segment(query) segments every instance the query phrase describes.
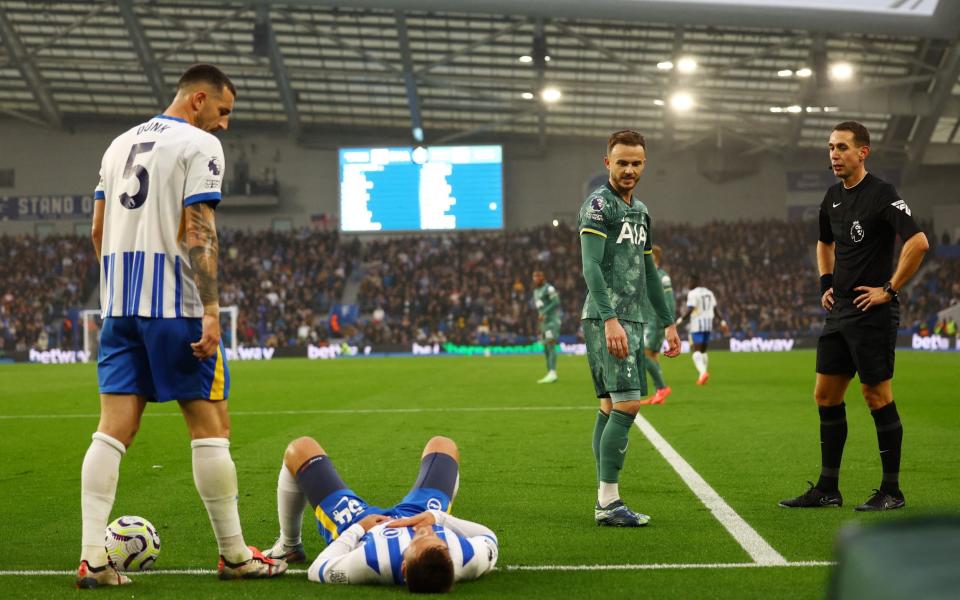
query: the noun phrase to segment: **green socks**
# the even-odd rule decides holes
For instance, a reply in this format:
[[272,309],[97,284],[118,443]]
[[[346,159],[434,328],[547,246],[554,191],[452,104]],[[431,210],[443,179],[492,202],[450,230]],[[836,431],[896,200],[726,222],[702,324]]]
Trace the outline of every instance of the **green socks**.
[[592,447],[596,463],[597,475],[599,482],[600,470],[600,447],[602,435],[609,420],[609,416],[601,411],[598,410],[597,416],[593,433]]
[[666,387],[663,377],[662,370],[660,364],[652,359],[646,358],[645,363],[646,370],[650,375],[653,380],[656,389],[661,389]]
[[545,348],[546,360],[547,368],[548,372],[556,371],[557,357],[557,353],[556,344],[547,344],[543,347]]
[[602,482],[617,483],[624,463],[629,439],[628,438],[631,427],[634,422],[634,416],[614,409],[610,414],[599,441],[598,448],[598,479]]

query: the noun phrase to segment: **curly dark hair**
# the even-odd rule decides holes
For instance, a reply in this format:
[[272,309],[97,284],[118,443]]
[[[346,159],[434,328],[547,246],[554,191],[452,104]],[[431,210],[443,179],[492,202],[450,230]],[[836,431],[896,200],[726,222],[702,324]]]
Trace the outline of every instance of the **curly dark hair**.
[[408,590],[413,593],[445,593],[451,591],[454,581],[454,568],[448,547],[432,546],[427,548],[412,560],[407,558],[405,576]]

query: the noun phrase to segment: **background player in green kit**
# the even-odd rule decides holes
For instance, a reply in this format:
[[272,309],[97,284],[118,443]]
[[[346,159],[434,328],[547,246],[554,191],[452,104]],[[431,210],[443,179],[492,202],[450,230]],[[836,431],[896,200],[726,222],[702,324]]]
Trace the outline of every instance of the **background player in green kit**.
[[540,383],[552,383],[557,381],[556,365],[557,361],[557,342],[559,335],[561,320],[560,300],[555,287],[547,282],[542,271],[536,270],[532,275],[534,288],[533,297],[538,313],[540,339],[544,347],[547,367],[547,374],[537,382]]
[[[663,404],[672,391],[670,387],[666,385],[659,361],[659,355],[664,339],[664,325],[657,321],[655,312],[650,304],[646,303],[645,307],[646,323],[644,330],[644,341],[645,367],[647,372],[653,380],[656,391],[653,395],[640,403],[642,404]],[[675,298],[670,277],[661,267],[662,248],[654,243],[652,247],[652,255],[663,290],[665,303],[670,307],[675,307]]]
[[628,434],[646,391],[643,346],[643,305],[648,295],[659,323],[666,323],[667,357],[679,355],[680,341],[674,323],[674,309],[665,303],[662,286],[653,261],[649,214],[645,205],[631,195],[645,166],[645,140],[639,132],[627,130],[614,133],[609,137],[604,162],[609,172],[609,181],[591,193],[581,207],[578,227],[581,243],[583,274],[588,290],[582,314],[582,321],[590,368],[600,406],[593,434],[593,446],[598,478],[598,496],[594,517],[598,525],[635,527],[647,524],[651,518],[629,509],[620,498],[618,483],[628,444]]

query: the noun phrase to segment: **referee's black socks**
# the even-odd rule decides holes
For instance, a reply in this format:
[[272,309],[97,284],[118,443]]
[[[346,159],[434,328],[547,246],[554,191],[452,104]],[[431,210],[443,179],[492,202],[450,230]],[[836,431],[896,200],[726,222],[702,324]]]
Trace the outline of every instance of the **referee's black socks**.
[[899,482],[899,476],[903,430],[895,403],[891,403],[877,410],[871,411],[876,426],[879,450],[883,471],[882,482],[880,488],[882,492],[893,495],[900,495]]
[[819,406],[822,467],[820,476],[815,487],[824,492],[838,492],[838,485],[841,461],[848,430],[844,403],[834,406]]

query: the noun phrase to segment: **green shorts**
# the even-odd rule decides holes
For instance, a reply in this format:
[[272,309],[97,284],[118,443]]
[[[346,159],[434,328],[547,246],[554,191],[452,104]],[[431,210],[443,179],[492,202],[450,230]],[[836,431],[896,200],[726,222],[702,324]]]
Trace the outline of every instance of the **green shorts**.
[[612,356],[607,349],[604,322],[598,319],[583,319],[582,324],[587,351],[588,360],[597,397],[602,398],[610,397],[611,393],[635,392],[644,397],[647,392],[643,347],[643,326],[640,322],[619,321],[626,333],[628,341],[628,356],[621,360]]
[[540,341],[544,343],[555,343],[560,335],[560,321],[545,321],[540,323]]
[[656,323],[646,323],[644,326],[644,348],[657,353],[661,352],[662,346],[664,342],[665,338],[664,328],[659,327]]

